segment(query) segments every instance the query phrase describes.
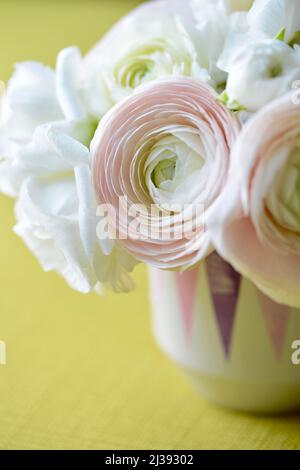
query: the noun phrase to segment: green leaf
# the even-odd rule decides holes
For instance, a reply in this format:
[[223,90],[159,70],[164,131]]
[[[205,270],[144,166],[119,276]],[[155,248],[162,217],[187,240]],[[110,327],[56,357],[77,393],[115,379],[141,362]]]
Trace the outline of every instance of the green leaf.
[[238,112],[245,110],[246,108],[242,105],[236,100],[234,100],[229,102],[228,102],[227,106],[231,111]]
[[217,99],[217,101],[218,101],[224,105],[230,110],[236,112],[242,111],[246,109],[243,105],[242,105],[236,100],[231,100],[226,90],[220,94]]
[[275,40],[278,40],[284,42],[285,40],[286,29],[284,28],[282,28],[278,33],[275,38]]
[[225,90],[218,96],[217,101],[218,101],[226,106],[227,106],[228,100],[229,102],[229,97],[227,91]]
[[298,31],[296,31],[292,37],[289,42],[289,45],[292,47],[296,45],[300,45],[300,30]]

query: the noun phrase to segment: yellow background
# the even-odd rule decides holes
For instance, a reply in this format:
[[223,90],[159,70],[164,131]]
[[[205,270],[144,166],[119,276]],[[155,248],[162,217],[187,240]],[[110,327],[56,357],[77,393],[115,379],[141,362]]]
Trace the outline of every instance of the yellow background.
[[[12,201],[0,196],[0,339],[7,343],[7,366],[0,366],[0,449],[77,449],[293,449],[300,448],[300,417],[258,418],[229,413],[207,404],[189,384],[173,364],[159,352],[152,338],[147,295],[147,275],[145,267],[139,267],[135,273],[137,289],[132,295],[83,296],[70,290],[56,274],[45,274],[23,244],[11,231],[14,222]],[[139,2],[132,0],[47,0],[0,0],[0,78],[7,80],[12,71],[12,65],[17,61],[35,59],[54,66],[57,51],[63,47],[78,43],[84,53],[112,23]]]

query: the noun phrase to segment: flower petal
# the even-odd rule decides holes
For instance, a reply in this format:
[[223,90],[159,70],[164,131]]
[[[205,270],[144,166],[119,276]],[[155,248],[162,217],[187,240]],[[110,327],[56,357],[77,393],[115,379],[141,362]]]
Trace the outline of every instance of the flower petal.
[[75,47],[71,47],[61,51],[58,56],[56,67],[56,81],[57,93],[60,105],[66,118],[72,120],[82,120],[87,116],[77,90],[81,74],[82,66],[82,61],[79,49]]

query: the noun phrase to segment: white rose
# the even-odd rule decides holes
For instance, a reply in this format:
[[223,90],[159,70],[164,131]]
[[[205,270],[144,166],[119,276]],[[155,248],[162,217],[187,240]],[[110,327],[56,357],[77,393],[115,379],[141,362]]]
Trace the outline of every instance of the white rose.
[[81,58],[78,49],[71,48],[61,52],[58,57],[56,72],[36,63],[20,64],[8,85],[2,104],[0,134],[0,150],[3,160],[0,164],[0,189],[6,193],[18,197],[16,207],[17,224],[15,230],[23,239],[39,260],[45,270],[55,270],[63,276],[72,288],[85,293],[100,288],[102,284],[108,284],[116,291],[128,291],[132,286],[132,282],[127,272],[132,270],[135,260],[111,240],[99,241],[96,236],[96,203],[91,178],[89,145],[98,122],[89,114],[88,103]]

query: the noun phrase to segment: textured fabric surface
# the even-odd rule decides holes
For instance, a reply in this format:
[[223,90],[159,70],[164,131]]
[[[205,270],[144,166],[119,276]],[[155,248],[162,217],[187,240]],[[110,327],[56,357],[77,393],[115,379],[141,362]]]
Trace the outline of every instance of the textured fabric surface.
[[[7,343],[7,366],[0,366],[0,449],[189,449],[300,449],[300,415],[279,418],[257,417],[235,414],[219,409],[205,402],[189,384],[181,373],[157,348],[152,337],[147,294],[147,268],[139,267],[135,274],[137,289],[132,295],[82,296],[73,292],[54,274],[44,274],[23,244],[11,231],[13,223],[13,203],[1,196],[0,253],[0,339]],[[10,75],[13,63],[20,60],[36,59],[54,65],[56,53],[62,47],[77,43],[85,52],[115,20],[139,2],[131,0],[65,1],[1,0],[0,5],[1,22],[0,35],[0,78],[6,80]]]

